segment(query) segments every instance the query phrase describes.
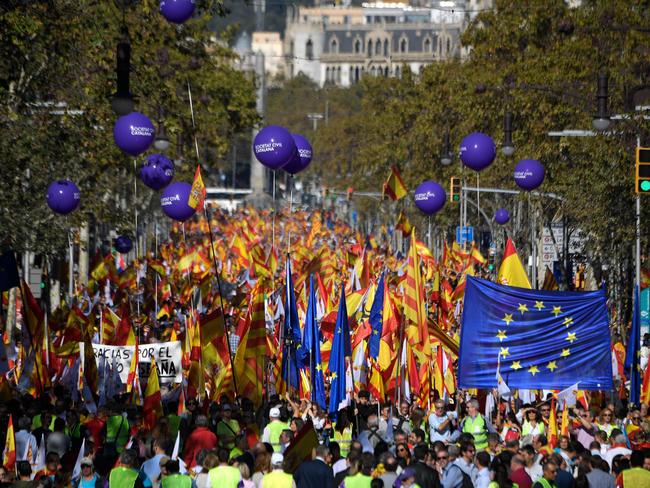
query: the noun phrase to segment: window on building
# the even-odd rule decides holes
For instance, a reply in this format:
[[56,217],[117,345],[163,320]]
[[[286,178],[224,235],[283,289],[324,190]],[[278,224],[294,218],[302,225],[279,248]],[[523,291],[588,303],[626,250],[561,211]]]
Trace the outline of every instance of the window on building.
[[407,39],[403,38],[402,38],[400,42],[400,52],[402,53],[406,53],[408,50],[408,44]]
[[380,40],[377,40],[375,44],[375,55],[380,56],[382,51],[382,44]]
[[429,38],[425,38],[423,44],[423,50],[426,54],[427,53],[431,52],[431,41]]
[[360,78],[360,73],[358,65],[357,67],[355,67],[354,81],[357,82],[358,82]]
[[337,84],[340,84],[341,82],[341,67],[338,67],[336,73],[336,80]]
[[345,15],[344,17],[343,15],[343,22],[344,24],[348,24],[349,22],[349,16]]
[[376,69],[373,65],[373,67],[371,67],[370,72],[371,75],[374,76],[376,75]]
[[387,57],[389,56],[389,41],[386,39],[384,42],[383,46],[384,56]]
[[401,71],[399,66],[398,65],[395,69],[395,76],[398,78],[402,77],[401,76]]
[[384,69],[384,76],[387,77],[389,76],[389,69],[390,68],[386,67]]
[[442,42],[443,44],[442,38],[439,38],[438,41],[438,49],[439,55],[441,58],[442,54]]
[[368,40],[367,47],[367,55],[369,58],[372,54],[373,48],[373,44],[371,40]]
[[291,40],[289,46],[289,56],[293,57],[294,53],[294,42],[295,41]]
[[354,53],[356,54],[360,54],[362,51],[362,44],[360,40],[361,39],[356,39],[354,43]]
[[334,53],[334,54],[338,53],[338,42],[336,38],[332,38],[330,42],[330,53]]
[[451,50],[451,43],[450,38],[447,38],[446,45],[446,52],[448,56]]
[[325,78],[326,82],[329,82],[330,80],[330,68],[328,67],[326,67]]
[[306,43],[305,52],[307,60],[313,60],[314,55],[313,54],[313,43],[311,39],[309,39]]

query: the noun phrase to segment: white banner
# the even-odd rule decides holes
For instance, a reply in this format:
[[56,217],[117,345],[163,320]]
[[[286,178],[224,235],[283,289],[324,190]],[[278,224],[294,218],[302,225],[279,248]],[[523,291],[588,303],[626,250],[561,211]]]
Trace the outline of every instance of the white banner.
[[[182,352],[180,341],[152,344],[138,345],[139,359],[139,377],[145,381],[148,377],[151,363],[151,357],[155,358],[160,384],[175,383],[182,383],[182,368],[181,364]],[[96,362],[99,369],[102,361],[106,360],[106,365],[111,368],[114,366],[119,374],[122,382],[126,383],[131,363],[135,350],[134,346],[116,346],[92,344]]]

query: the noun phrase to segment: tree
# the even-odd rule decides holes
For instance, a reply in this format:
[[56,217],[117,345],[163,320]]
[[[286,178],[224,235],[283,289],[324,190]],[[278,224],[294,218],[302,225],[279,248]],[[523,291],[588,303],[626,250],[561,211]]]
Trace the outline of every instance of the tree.
[[[234,55],[227,47],[228,38],[216,38],[206,25],[220,7],[219,1],[207,2],[205,10],[182,26],[171,25],[158,13],[158,1],[144,0],[122,11],[112,2],[51,2],[47,1],[25,2],[15,0],[0,6],[0,128],[0,140],[6,149],[3,165],[4,186],[0,190],[0,240],[11,240],[17,249],[28,249],[38,253],[57,253],[66,248],[68,230],[90,219],[120,230],[130,228],[133,234],[133,210],[157,197],[141,184],[139,202],[133,202],[134,162],[119,151],[113,142],[111,130],[116,118],[108,103],[115,90],[115,45],[127,36],[131,44],[131,90],[136,96],[136,109],[148,115],[155,123],[161,114],[171,141],[176,144],[173,156],[177,162],[177,179],[190,179],[196,163],[193,138],[198,138],[201,162],[208,171],[226,154],[232,135],[250,129],[257,120],[253,83],[233,67]],[[48,183],[62,177],[76,182],[83,193],[80,209],[66,217],[55,216],[46,206],[44,196]],[[187,92],[188,82],[193,90],[196,130],[192,128]]]

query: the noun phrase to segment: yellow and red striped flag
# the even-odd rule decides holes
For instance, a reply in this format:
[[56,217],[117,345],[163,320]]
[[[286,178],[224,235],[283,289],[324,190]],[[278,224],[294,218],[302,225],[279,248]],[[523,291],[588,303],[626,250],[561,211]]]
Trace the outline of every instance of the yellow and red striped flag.
[[505,285],[531,289],[531,285],[524,268],[518,255],[512,239],[508,238],[499,270],[498,277],[498,282]]
[[5,446],[3,452],[3,464],[4,468],[8,471],[15,469],[16,459],[16,452],[15,435],[13,423],[13,417],[10,413],[9,420],[6,435]]
[[100,344],[111,344],[115,336],[115,332],[120,322],[120,318],[108,307],[104,307],[102,314],[101,323],[101,333]]
[[162,415],[162,405],[159,379],[155,362],[155,360],[152,356],[151,361],[150,370],[144,397],[143,413],[144,423],[148,429],[152,429],[156,425],[157,421]]
[[197,210],[201,211],[203,207],[206,196],[206,188],[201,175],[201,168],[198,164],[195,173],[194,179],[188,200],[188,206]]
[[643,377],[641,392],[640,402],[646,404],[646,405],[650,404],[650,364],[646,366],[646,368]]
[[256,406],[261,404],[264,381],[264,360],[267,350],[264,297],[261,287],[257,285],[253,290],[248,315],[237,351],[234,360],[234,368],[237,375],[239,394],[251,400]]
[[401,231],[405,235],[409,235],[413,228],[407,216],[401,211],[398,217],[395,227],[396,229]]
[[406,278],[403,302],[404,304],[404,313],[406,320],[406,331],[409,344],[413,346],[420,346],[426,357],[430,357],[431,353],[428,330],[427,319],[424,309],[425,298],[416,243],[415,233],[414,229],[411,234],[411,243],[408,257]]
[[569,435],[569,425],[568,410],[569,410],[566,404],[566,402],[564,402],[563,406],[563,410],[561,419],[560,430],[560,435],[568,437]]
[[402,179],[398,169],[396,166],[392,166],[390,174],[387,180],[383,186],[383,190],[382,201],[383,199],[383,195],[387,195],[391,200],[395,201],[400,199],[407,195],[408,191]]

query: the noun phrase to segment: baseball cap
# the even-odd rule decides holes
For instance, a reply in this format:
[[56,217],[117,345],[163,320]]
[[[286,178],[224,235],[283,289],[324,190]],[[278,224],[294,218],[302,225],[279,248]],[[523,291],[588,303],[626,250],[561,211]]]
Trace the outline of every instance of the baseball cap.
[[273,453],[271,458],[271,462],[272,466],[281,466],[283,462],[284,456],[283,458],[283,454],[279,453]]
[[280,412],[279,408],[275,407],[274,407],[270,409],[269,416],[271,418],[279,418],[280,416]]
[[232,409],[231,405],[229,404],[225,404],[222,406],[222,410],[224,411],[228,410],[231,411]]

